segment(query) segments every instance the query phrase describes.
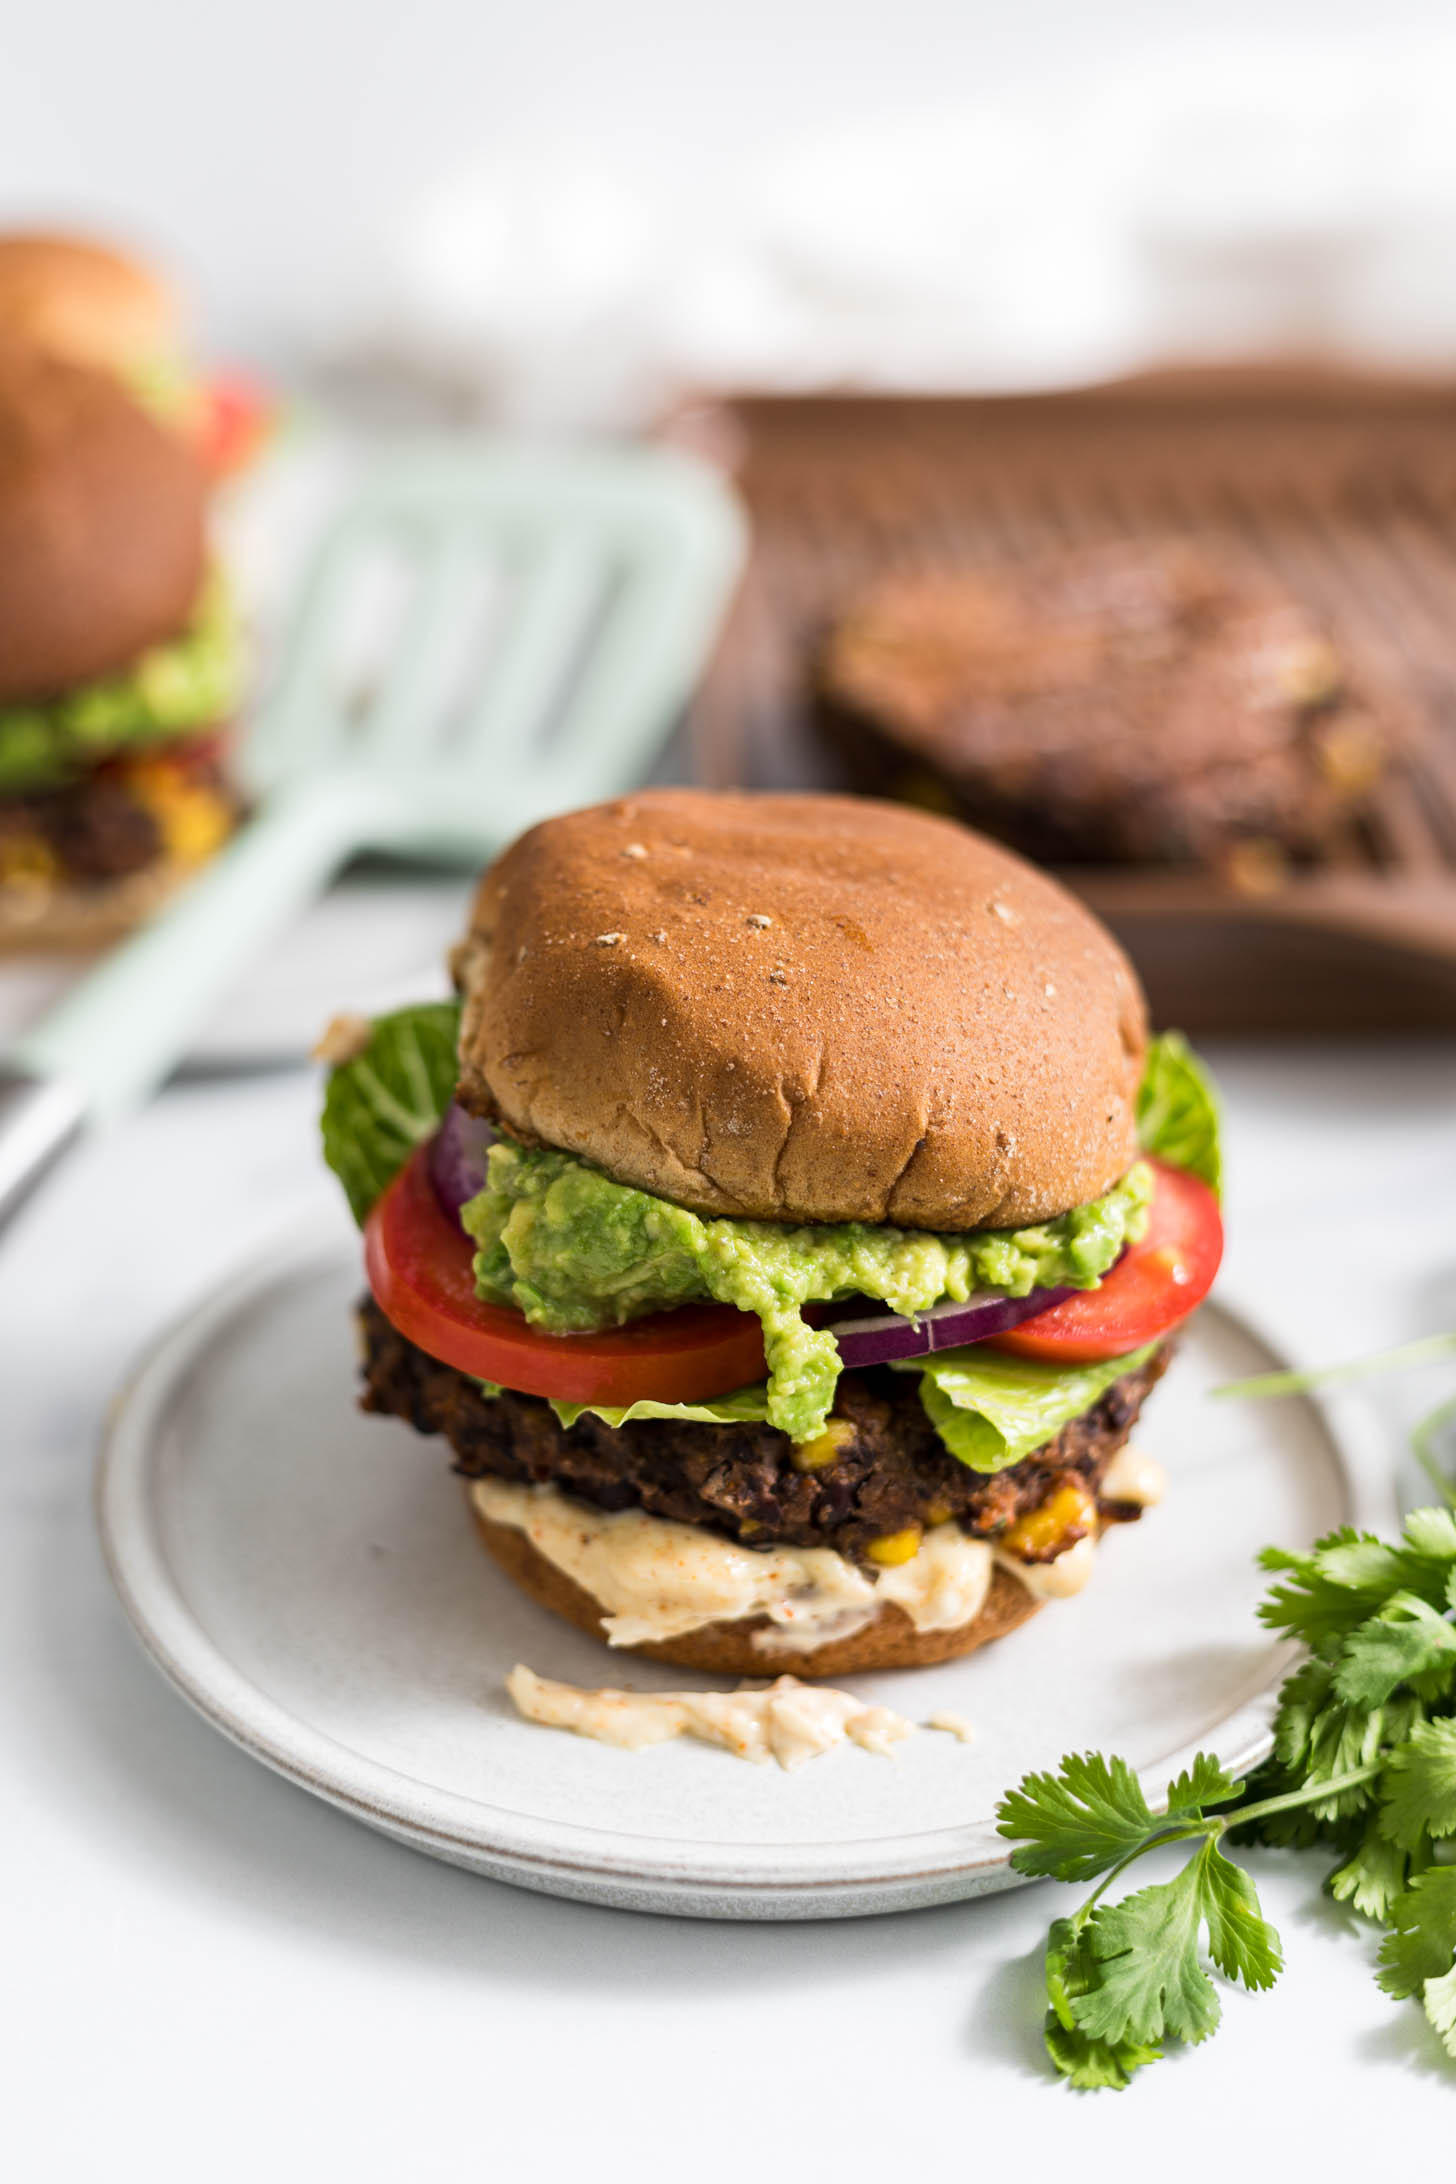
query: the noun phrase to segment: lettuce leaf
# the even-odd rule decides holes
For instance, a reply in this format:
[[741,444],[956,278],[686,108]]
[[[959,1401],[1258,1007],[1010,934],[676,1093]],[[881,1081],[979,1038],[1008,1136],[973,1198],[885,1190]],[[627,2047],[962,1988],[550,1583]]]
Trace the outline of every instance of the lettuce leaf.
[[1062,1366],[994,1351],[982,1343],[897,1362],[893,1370],[919,1372],[921,1401],[941,1440],[957,1459],[976,1471],[993,1474],[1018,1462],[1050,1441],[1069,1421],[1085,1412],[1120,1375],[1138,1370],[1158,1346],[1154,1342],[1128,1355],[1094,1364]]
[[356,1057],[333,1068],[328,1079],[322,1116],[323,1156],[341,1182],[356,1220],[362,1225],[372,1207],[415,1149],[435,1132],[453,1096],[458,1073],[459,1003],[451,1001],[413,1006],[373,1020],[367,1044]]
[[696,1403],[668,1403],[642,1398],[625,1407],[550,1401],[550,1406],[561,1426],[569,1428],[587,1411],[615,1429],[644,1419],[717,1424],[764,1422],[768,1417],[768,1389],[764,1382],[723,1397]]
[[1167,1032],[1150,1041],[1144,1075],[1137,1096],[1136,1119],[1140,1143],[1146,1153],[1193,1174],[1221,1195],[1222,1173],[1218,1100],[1213,1081],[1180,1032]]

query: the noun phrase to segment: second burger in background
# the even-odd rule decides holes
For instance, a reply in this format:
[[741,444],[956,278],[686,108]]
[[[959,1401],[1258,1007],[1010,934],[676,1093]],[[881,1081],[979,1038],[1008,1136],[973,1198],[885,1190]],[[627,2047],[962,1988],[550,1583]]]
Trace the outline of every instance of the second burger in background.
[[209,559],[206,526],[208,479],[195,453],[106,374],[69,364],[26,343],[0,341],[0,945],[91,945],[131,925],[220,846],[235,821],[235,802],[223,771],[220,738],[237,701],[240,650],[223,580]]
[[853,799],[657,791],[546,822],[520,839],[485,875],[455,967],[462,1000],[333,1027],[324,1147],[366,1232],[365,1404],[449,1440],[489,1551],[538,1600],[612,1644],[709,1672],[823,1674],[942,1661],[998,1636],[1086,1580],[1099,1531],[1151,1499],[1148,1477],[1119,1452],[1220,1260],[1217,1121],[1206,1081],[1178,1039],[1148,1043],[1142,997],[1121,951],[1087,911],[1016,857],[946,821]]
[[146,407],[189,440],[213,476],[239,469],[254,453],[267,428],[267,406],[255,390],[234,376],[204,375],[189,354],[176,293],[154,268],[133,254],[89,236],[41,230],[0,230],[0,338],[19,340],[60,359],[117,376]]

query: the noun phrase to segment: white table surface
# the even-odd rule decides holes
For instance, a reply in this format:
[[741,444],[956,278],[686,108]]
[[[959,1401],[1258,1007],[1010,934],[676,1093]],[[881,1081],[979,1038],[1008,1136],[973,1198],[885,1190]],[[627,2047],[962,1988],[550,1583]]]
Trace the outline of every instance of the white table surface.
[[[970,2176],[991,2159],[1037,2173],[1054,2156],[1088,2178],[1146,2174],[1174,2158],[1185,2176],[1214,2175],[1255,2128],[1268,2175],[1286,2155],[1342,2177],[1399,2139],[1403,2163],[1449,2148],[1456,2087],[1414,2007],[1387,2003],[1369,1977],[1373,1941],[1318,1896],[1318,1860],[1259,1855],[1255,1870],[1292,1962],[1271,1996],[1230,1995],[1216,2042],[1154,2068],[1127,2094],[1076,2098],[1048,2081],[1038,2050],[1038,1952],[1047,1919],[1071,1894],[1050,1888],[888,1919],[756,1928],[635,1917],[536,1897],[469,1877],[386,1842],[263,1771],[198,1721],[143,1661],[108,1590],[91,1525],[87,1488],[105,1402],[138,1346],[215,1278],[332,1188],[314,1162],[314,1082],[296,1074],[179,1086],[111,1139],[87,1146],[0,1243],[0,1754],[0,1867],[6,1882],[0,2013],[4,2171],[18,2179],[454,2176],[628,2178]],[[1456,1322],[1456,1045],[1390,1050],[1221,1050],[1232,1165],[1230,1286],[1296,1319],[1310,1354],[1339,1354]],[[1441,1382],[1387,1398],[1392,1422]]]

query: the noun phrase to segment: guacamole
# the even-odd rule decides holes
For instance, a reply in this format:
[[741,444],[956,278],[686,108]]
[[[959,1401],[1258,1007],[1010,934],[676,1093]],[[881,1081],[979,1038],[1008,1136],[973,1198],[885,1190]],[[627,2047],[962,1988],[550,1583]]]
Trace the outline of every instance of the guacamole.
[[207,578],[191,619],[177,637],[148,649],[129,668],[41,703],[0,705],[0,795],[19,795],[56,786],[119,748],[187,734],[224,720],[237,702],[239,679],[239,646],[235,619],[226,584],[215,570]]
[[694,1301],[715,1300],[759,1316],[769,1372],[766,1412],[772,1424],[801,1441],[825,1428],[841,1366],[833,1335],[804,1322],[802,1305],[862,1294],[908,1316],[985,1289],[1017,1297],[1053,1284],[1090,1289],[1145,1228],[1152,1173],[1141,1161],[1103,1197],[1040,1225],[1017,1230],[938,1234],[856,1223],[796,1227],[699,1215],[610,1179],[567,1154],[501,1142],[490,1150],[487,1187],[461,1210],[461,1222],[479,1247],[475,1262],[477,1290],[486,1301],[518,1307],[533,1325],[552,1332],[588,1331]]

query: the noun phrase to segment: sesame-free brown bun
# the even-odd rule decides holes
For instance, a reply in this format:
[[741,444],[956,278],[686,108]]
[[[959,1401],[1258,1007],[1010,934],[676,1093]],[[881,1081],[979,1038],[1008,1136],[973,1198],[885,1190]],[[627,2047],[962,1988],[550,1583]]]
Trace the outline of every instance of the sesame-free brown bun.
[[947,1231],[1017,1225],[1054,1216],[1107,1190],[1137,1158],[1133,1108],[1146,1045],[1145,1004],[1126,958],[1090,913],[1022,860],[951,821],[857,798],[652,791],[539,824],[484,875],[455,968],[464,993],[460,1099],[522,1139],[567,1149],[632,1185],[705,1214],[816,1222],[862,1221]]
[[[952,1630],[919,1631],[898,1606],[886,1605],[872,1621],[853,1633],[808,1650],[766,1650],[755,1643],[755,1634],[771,1627],[765,1616],[711,1624],[668,1640],[612,1650],[636,1654],[692,1670],[740,1678],[762,1676],[788,1670],[800,1677],[832,1676],[930,1665],[963,1655],[1010,1632],[1031,1617],[1042,1603],[1012,1575],[997,1567],[982,1609],[968,1623]],[[496,1561],[532,1599],[589,1634],[604,1638],[604,1615],[593,1597],[547,1558],[520,1531],[485,1518],[472,1497],[470,1508],[483,1542]]]
[[121,373],[173,352],[179,341],[178,317],[172,293],[147,268],[117,251],[86,238],[42,232],[0,232],[0,335],[22,339],[68,361]]
[[24,344],[0,339],[0,703],[41,700],[130,664],[148,645],[174,635],[188,619],[204,576],[206,480],[196,459],[180,438],[156,422],[110,377],[56,360]]

